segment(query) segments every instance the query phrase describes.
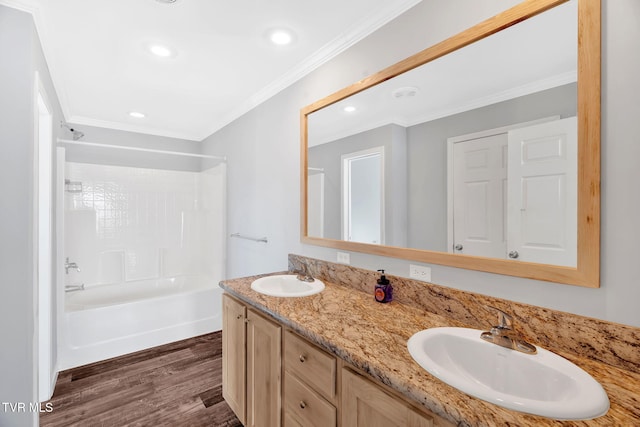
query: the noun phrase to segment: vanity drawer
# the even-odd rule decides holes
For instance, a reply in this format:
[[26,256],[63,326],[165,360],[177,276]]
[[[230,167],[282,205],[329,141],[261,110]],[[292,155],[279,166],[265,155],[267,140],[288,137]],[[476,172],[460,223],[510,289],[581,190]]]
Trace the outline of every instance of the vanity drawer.
[[294,334],[294,333],[288,330],[285,336],[284,364],[285,369],[293,373],[312,387],[330,400],[334,399],[336,392],[336,358],[328,354]]
[[295,377],[295,376],[285,372],[283,405],[284,409],[284,427],[301,426],[307,427],[311,426],[320,427],[327,427],[336,426],[337,418],[336,408],[328,402],[321,396]]

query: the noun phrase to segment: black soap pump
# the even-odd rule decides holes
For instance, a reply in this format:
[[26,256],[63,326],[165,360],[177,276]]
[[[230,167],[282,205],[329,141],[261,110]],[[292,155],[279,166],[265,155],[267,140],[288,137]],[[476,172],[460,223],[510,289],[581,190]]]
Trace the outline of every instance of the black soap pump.
[[392,301],[393,295],[393,288],[390,282],[384,274],[384,270],[376,270],[381,272],[381,276],[378,280],[375,289],[375,301],[382,303],[387,303]]

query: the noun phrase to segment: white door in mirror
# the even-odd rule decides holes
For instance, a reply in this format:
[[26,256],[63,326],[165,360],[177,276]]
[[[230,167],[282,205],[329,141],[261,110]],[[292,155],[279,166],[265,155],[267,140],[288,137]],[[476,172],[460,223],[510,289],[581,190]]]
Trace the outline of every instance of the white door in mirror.
[[573,267],[577,266],[577,117],[572,117],[510,131],[508,135],[509,146],[508,175],[507,239],[509,256],[513,253],[524,261]]

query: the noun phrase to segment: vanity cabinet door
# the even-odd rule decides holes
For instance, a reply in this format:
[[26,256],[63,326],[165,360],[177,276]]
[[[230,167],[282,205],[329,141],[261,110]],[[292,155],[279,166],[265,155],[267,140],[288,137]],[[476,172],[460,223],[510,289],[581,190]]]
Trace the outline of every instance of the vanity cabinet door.
[[384,392],[379,386],[347,369],[343,369],[342,374],[342,427],[434,427],[434,418],[418,412],[401,400]]
[[246,427],[280,427],[281,423],[281,326],[268,320],[249,308],[247,315],[247,356],[246,363],[247,379],[246,383],[247,389],[247,402]]
[[222,371],[222,391],[223,397],[243,425],[245,424],[246,373],[245,361],[246,357],[246,330],[245,326],[246,312],[246,306],[223,293],[223,316],[222,349],[223,356]]

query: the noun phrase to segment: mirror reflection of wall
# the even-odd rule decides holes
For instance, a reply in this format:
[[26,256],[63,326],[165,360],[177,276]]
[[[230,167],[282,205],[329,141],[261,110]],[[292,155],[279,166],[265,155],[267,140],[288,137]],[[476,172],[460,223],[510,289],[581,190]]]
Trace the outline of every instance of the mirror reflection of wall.
[[[348,240],[344,233],[344,218],[345,196],[342,168],[344,158],[377,148],[385,153],[382,157],[383,185],[380,193],[384,194],[381,211],[374,212],[371,208],[366,209],[362,214],[373,213],[368,216],[367,222],[382,222],[379,241],[383,240],[385,245],[406,246],[407,234],[407,133],[405,128],[397,125],[388,125],[310,148],[308,155],[308,164],[311,169],[322,169],[324,178],[323,195],[316,194],[319,188],[311,178],[308,185],[308,200],[318,200],[322,198],[324,206],[322,228],[324,236],[314,234],[311,226],[308,232],[310,236],[342,240]],[[370,238],[365,243],[375,243]],[[318,214],[314,213],[314,217],[317,222]],[[353,241],[363,242],[362,238]],[[316,224],[312,228],[319,229]]]
[[448,139],[448,179],[447,194],[448,252],[453,253],[575,267],[577,263],[577,121],[575,116],[563,119],[557,116],[461,136]]
[[[310,146],[308,150],[308,162],[311,167],[325,169],[324,201],[324,236],[317,235],[309,228],[309,236],[344,240],[340,228],[341,202],[341,177],[340,173],[341,155],[378,146],[385,146],[385,188],[388,199],[385,204],[385,217],[388,231],[385,245],[397,246],[445,252],[449,251],[447,211],[447,139],[456,136],[539,119],[547,116],[571,117],[576,115],[577,84],[570,83],[561,86],[446,117],[407,127],[393,124],[383,126],[323,144]],[[317,187],[308,187],[309,199],[318,197]],[[309,118],[310,129],[316,125],[313,113]]]
[[456,136],[539,119],[545,117],[557,115],[563,118],[576,115],[577,84],[568,84],[560,87],[533,94],[414,126],[407,130],[409,142],[409,152],[407,168],[410,172],[409,191],[411,195],[408,214],[409,238],[408,247],[445,252],[449,251],[447,236],[447,139]]

